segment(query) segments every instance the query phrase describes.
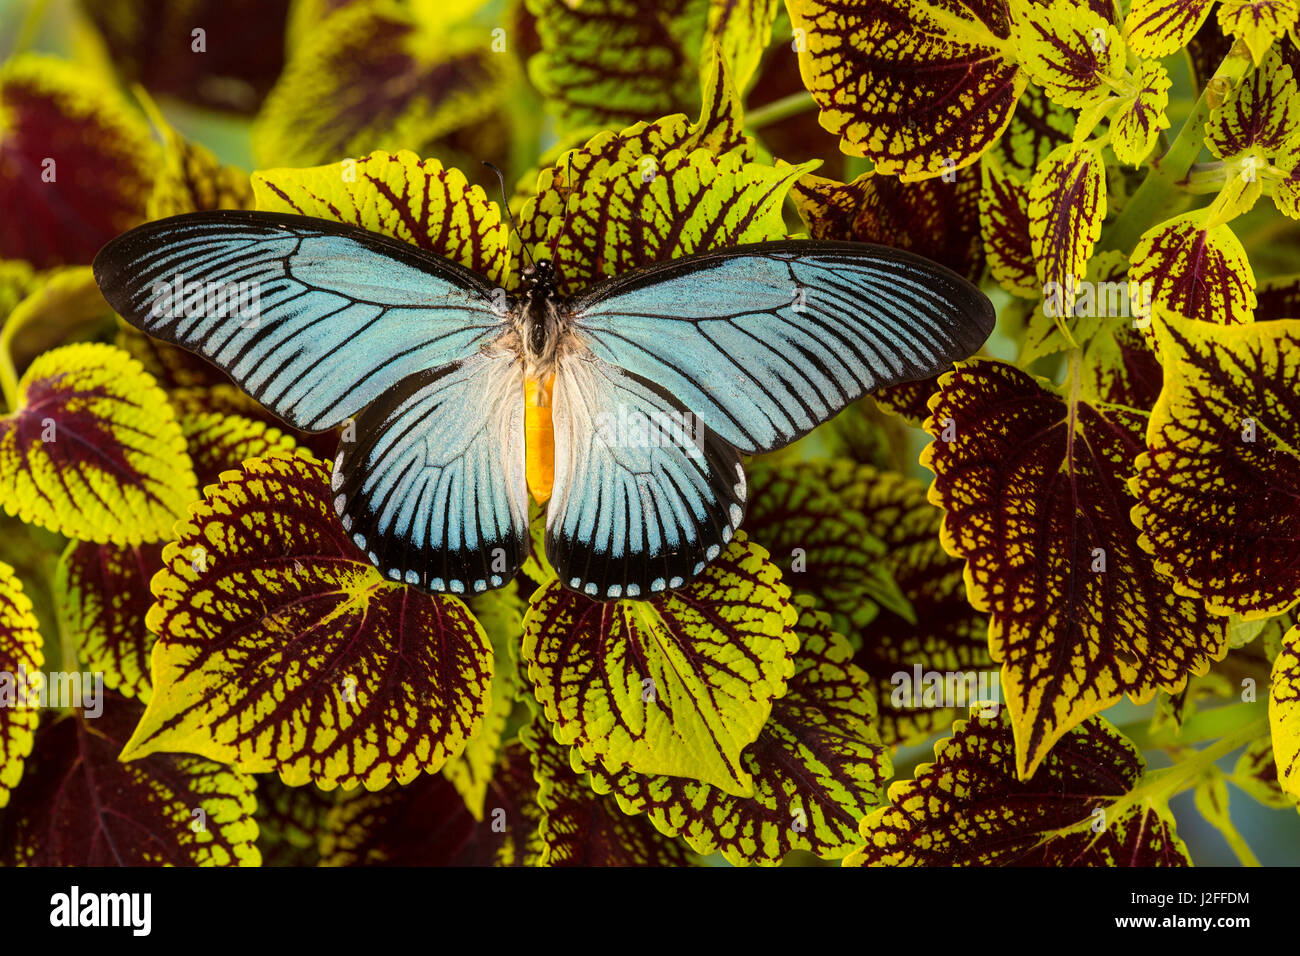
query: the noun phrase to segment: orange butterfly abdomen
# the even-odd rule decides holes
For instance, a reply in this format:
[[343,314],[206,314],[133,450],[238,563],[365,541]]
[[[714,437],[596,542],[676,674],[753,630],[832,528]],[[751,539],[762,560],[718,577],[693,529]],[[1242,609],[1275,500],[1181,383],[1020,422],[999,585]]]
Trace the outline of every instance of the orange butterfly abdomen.
[[551,410],[551,403],[554,375],[543,381],[529,377],[525,382],[525,420],[526,474],[529,491],[538,504],[543,504],[550,498],[554,476],[554,437]]

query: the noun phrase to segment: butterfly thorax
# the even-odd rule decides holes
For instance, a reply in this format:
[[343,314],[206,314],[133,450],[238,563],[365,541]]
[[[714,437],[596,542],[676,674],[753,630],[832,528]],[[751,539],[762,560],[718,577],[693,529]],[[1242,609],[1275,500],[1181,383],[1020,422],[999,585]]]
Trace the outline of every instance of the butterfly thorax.
[[557,289],[554,269],[550,260],[542,259],[522,270],[522,286],[516,318],[516,326],[525,357],[528,377],[545,380],[552,375],[565,324]]

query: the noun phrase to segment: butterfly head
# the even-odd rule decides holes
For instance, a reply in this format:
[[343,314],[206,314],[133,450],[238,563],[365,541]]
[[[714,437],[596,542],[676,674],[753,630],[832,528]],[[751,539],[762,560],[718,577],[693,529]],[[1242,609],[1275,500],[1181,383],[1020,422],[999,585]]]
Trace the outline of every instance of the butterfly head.
[[544,296],[549,295],[554,292],[556,275],[553,261],[547,258],[543,258],[534,261],[522,269],[520,274],[525,294]]

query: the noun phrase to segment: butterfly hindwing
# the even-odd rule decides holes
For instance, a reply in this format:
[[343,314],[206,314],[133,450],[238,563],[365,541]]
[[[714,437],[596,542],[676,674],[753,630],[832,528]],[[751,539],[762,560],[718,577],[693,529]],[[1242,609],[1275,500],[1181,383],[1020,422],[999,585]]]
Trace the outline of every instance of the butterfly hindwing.
[[737,450],[716,436],[661,388],[588,355],[575,353],[562,358],[557,368],[552,409],[555,446],[554,486],[547,514],[546,552],[564,585],[594,598],[647,597],[690,581],[727,546],[743,517],[747,487]]
[[107,300],[127,321],[151,335],[198,353],[230,375],[242,388],[290,425],[312,432],[334,428],[408,376],[465,359],[502,330],[504,319],[493,312],[492,287],[475,273],[402,242],[355,227],[304,217],[260,212],[222,211],[182,215],[140,226],[107,244],[94,261],[95,278]]
[[334,504],[346,530],[387,577],[433,591],[470,594],[508,584],[524,559],[528,543],[528,502],[525,477],[521,360],[511,351],[490,349],[453,366],[413,376],[365,410],[356,420],[356,442],[344,442],[333,475]]
[[663,387],[725,440],[747,454],[785,446],[866,393],[880,387],[933,375],[975,352],[993,329],[994,314],[988,300],[973,285],[945,268],[901,250],[856,243],[797,241],[741,246],[663,263],[597,285],[572,303],[572,322],[581,341],[599,358]]

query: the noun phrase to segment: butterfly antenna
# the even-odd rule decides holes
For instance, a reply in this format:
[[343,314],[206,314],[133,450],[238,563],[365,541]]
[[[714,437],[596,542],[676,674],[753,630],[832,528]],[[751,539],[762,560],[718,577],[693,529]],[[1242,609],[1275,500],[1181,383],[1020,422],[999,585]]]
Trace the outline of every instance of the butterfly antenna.
[[566,177],[565,214],[561,229],[553,240],[550,253],[550,259],[555,266],[558,279],[558,259],[557,259],[559,243],[567,232],[572,212],[572,207],[569,201],[572,195],[573,180],[572,175],[572,150],[568,154],[568,168]]
[[502,206],[504,210],[509,224],[515,235],[519,237],[521,249],[530,265],[534,264],[533,258],[513,218],[507,197],[504,176],[501,170],[491,162],[483,161],[483,165],[491,170],[497,177],[500,185],[502,200]]

